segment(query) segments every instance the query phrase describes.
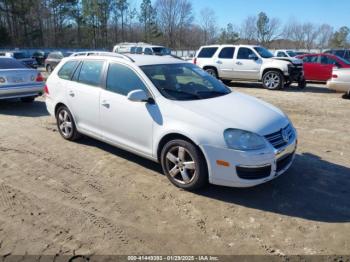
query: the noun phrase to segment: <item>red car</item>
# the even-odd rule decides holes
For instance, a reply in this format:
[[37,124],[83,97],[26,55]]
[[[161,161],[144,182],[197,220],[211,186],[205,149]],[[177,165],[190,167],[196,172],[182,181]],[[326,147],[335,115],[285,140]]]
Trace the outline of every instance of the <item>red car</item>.
[[302,59],[304,63],[304,75],[306,80],[313,81],[320,81],[324,82],[328,80],[332,77],[332,72],[333,68],[350,68],[350,62],[347,61],[337,56],[329,54],[308,54],[306,55],[299,56],[296,58]]

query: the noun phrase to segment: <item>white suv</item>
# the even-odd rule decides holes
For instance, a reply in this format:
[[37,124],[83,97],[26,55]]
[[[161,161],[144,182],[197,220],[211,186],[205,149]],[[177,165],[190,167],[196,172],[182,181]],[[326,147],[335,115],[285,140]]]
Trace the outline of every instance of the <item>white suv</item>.
[[83,134],[101,140],[139,155],[161,163],[164,172],[172,183],[179,187],[190,190],[198,188],[209,182],[214,184],[237,187],[250,187],[273,179],[285,172],[290,166],[294,158],[297,142],[297,133],[286,115],[280,110],[260,100],[231,90],[222,83],[191,63],[167,56],[158,57],[141,55],[119,56],[100,55],[102,56],[81,56],[65,58],[55,69],[48,79],[46,89],[46,104],[48,110],[56,119],[59,132],[66,140],[76,140]]
[[304,88],[306,84],[303,71],[303,63],[300,59],[275,57],[266,49],[260,46],[242,45],[214,45],[210,46],[205,46],[201,47],[196,56],[193,62],[205,70],[210,74],[221,79],[225,82],[229,82],[233,80],[245,80],[262,82],[263,86],[268,89],[280,89],[291,84],[293,82],[297,82],[300,88]]

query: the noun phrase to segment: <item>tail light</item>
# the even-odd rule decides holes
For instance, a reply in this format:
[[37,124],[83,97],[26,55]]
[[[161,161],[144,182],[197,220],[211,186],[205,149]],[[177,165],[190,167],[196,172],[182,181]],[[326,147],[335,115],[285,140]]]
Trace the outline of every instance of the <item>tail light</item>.
[[332,78],[338,78],[338,75],[334,74],[333,73]]
[[36,82],[44,82],[45,79],[44,78],[41,73],[38,73],[37,77],[36,78]]
[[47,85],[46,84],[44,88],[44,92],[47,96],[49,94],[49,90]]
[[193,63],[196,64],[197,64],[197,58],[194,58]]

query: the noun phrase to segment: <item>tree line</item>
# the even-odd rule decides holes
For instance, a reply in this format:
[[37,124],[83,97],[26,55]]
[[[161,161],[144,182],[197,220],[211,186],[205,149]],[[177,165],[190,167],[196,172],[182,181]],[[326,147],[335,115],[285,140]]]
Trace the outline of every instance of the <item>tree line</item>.
[[211,9],[205,8],[199,11],[195,20],[195,13],[191,0],[143,0],[139,6],[133,6],[130,0],[0,0],[0,47],[53,48],[110,48],[118,42],[145,42],[162,44],[175,49],[197,49],[200,45],[217,43],[236,44],[259,44],[271,48],[311,49],[340,48],[350,47],[349,38],[350,29],[345,25],[336,30],[330,25],[326,24],[302,23],[292,19],[283,24],[278,18],[269,17],[264,11],[254,16],[248,16],[241,24],[237,25],[230,23],[223,29],[218,26],[216,13]]

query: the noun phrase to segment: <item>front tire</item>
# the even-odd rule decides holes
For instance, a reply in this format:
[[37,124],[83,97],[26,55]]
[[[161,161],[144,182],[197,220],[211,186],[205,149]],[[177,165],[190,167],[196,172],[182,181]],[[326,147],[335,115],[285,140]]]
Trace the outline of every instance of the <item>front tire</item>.
[[64,139],[71,141],[75,141],[81,138],[81,134],[78,132],[72,115],[68,108],[64,106],[62,106],[57,110],[56,117],[57,125],[59,132]]
[[281,72],[274,70],[268,70],[263,76],[262,83],[264,88],[271,90],[275,90],[280,89],[284,86],[284,78]]
[[183,189],[192,191],[200,188],[205,186],[208,182],[208,169],[206,164],[205,159],[199,148],[187,141],[178,139],[170,141],[164,146],[161,152],[161,163],[164,174],[167,176],[171,183],[178,187]]

